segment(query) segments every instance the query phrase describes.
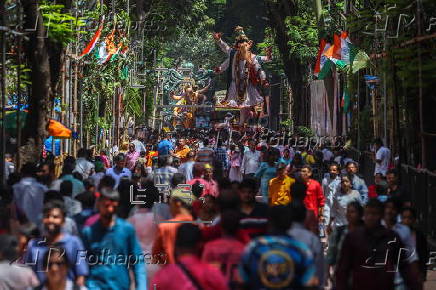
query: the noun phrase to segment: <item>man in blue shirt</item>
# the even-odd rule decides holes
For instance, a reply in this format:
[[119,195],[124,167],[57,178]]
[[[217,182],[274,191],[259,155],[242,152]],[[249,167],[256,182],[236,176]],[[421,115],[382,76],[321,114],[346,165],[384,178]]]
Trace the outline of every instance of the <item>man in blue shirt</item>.
[[27,250],[25,254],[25,263],[31,266],[38,277],[39,281],[43,284],[47,278],[46,274],[47,270],[44,266],[43,256],[49,251],[49,256],[53,247],[61,247],[66,250],[64,251],[69,263],[72,267],[68,272],[68,278],[79,286],[83,286],[85,278],[88,274],[88,266],[85,257],[83,244],[77,236],[73,236],[66,233],[62,232],[62,227],[65,223],[66,211],[62,201],[55,200],[45,203],[43,211],[43,222],[45,234],[43,238],[39,238],[33,239],[28,243]]
[[136,289],[141,290],[147,289],[147,282],[144,263],[144,255],[148,253],[143,253],[137,239],[134,228],[131,224],[121,219],[116,217],[115,213],[117,209],[119,201],[119,195],[118,191],[104,188],[97,202],[97,206],[100,216],[98,221],[91,226],[83,229],[83,240],[87,253],[87,259],[90,266],[90,272],[87,282],[88,289],[108,289],[127,290],[131,288],[132,281],[130,281],[129,273],[129,269],[133,268]]
[[106,175],[108,175],[112,177],[115,181],[115,188],[117,188],[122,178],[126,178],[131,179],[132,175],[131,171],[127,168],[125,167],[126,163],[126,158],[124,154],[120,152],[114,159],[114,165],[112,168],[108,168],[106,171]]
[[319,280],[316,276],[314,263],[312,254],[306,245],[287,235],[286,231],[289,229],[292,224],[290,210],[287,206],[275,206],[270,208],[269,217],[270,226],[269,234],[265,236],[261,236],[252,241],[246,248],[239,265],[240,276],[244,285],[248,289],[306,289],[318,286]]
[[347,173],[352,181],[352,188],[360,193],[361,197],[362,204],[366,204],[368,201],[368,189],[366,184],[364,180],[358,176],[358,165],[356,162],[352,161],[351,162],[347,162],[346,167],[346,169]]
[[168,135],[165,135],[161,141],[159,143],[157,147],[157,149],[159,156],[168,155],[170,155],[174,149],[173,145],[170,140],[169,142]]

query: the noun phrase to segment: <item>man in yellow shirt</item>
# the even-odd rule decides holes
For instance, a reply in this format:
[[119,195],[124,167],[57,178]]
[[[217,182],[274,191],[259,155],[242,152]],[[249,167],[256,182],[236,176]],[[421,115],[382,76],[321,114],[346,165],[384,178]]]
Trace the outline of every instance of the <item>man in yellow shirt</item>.
[[277,167],[277,176],[269,181],[269,206],[280,205],[286,205],[290,203],[292,199],[290,189],[292,184],[295,183],[295,179],[290,177],[286,173],[286,164],[280,162]]

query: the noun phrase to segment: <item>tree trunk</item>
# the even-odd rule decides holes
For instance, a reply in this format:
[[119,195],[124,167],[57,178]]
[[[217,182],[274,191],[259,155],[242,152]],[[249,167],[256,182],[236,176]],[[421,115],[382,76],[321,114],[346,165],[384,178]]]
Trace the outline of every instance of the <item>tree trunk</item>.
[[305,107],[303,102],[304,96],[303,88],[304,84],[303,77],[306,69],[300,64],[300,61],[291,55],[288,43],[290,39],[287,33],[287,30],[285,22],[286,17],[296,15],[297,9],[297,4],[295,1],[283,0],[281,1],[265,1],[267,9],[268,16],[270,20],[270,26],[275,30],[275,40],[279,50],[284,66],[284,70],[289,82],[292,91],[292,95],[294,104],[292,113],[295,125],[306,125]]
[[29,98],[29,112],[27,118],[26,126],[24,132],[23,140],[27,140],[27,145],[23,152],[22,158],[24,163],[28,161],[36,162],[39,158],[42,151],[44,141],[47,136],[48,113],[50,108],[51,82],[50,64],[49,53],[46,42],[46,30],[44,26],[42,16],[38,9],[38,0],[23,0],[22,2],[25,19],[25,28],[30,30],[34,29],[37,22],[36,30],[29,34],[29,40],[27,44],[27,61],[31,69],[31,75],[32,87],[31,94]]

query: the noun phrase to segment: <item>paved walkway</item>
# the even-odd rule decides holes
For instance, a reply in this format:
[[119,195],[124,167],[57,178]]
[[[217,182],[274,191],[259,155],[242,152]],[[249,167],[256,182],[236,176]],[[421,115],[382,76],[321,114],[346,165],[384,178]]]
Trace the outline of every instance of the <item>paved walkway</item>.
[[424,286],[424,290],[435,290],[436,288],[436,270],[432,270],[434,271],[428,271],[427,277],[427,281],[426,281]]

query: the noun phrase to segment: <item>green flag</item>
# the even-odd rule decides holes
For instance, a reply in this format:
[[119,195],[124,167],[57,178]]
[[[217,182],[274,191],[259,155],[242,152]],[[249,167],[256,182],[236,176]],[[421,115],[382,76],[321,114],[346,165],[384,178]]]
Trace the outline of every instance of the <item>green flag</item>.
[[370,59],[368,55],[362,50],[359,50],[352,61],[352,72],[353,74],[357,72],[362,69],[367,67],[369,63]]

